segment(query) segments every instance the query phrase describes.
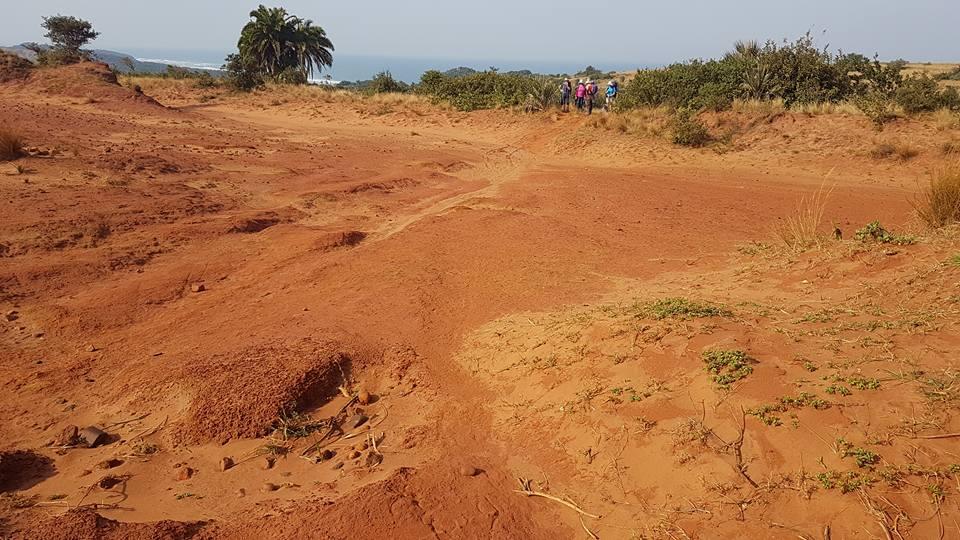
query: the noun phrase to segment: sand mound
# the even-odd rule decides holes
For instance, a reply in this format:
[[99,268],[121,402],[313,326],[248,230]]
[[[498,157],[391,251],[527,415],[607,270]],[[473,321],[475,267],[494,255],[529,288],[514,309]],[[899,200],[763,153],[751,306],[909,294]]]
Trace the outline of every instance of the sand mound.
[[183,540],[195,537],[206,524],[202,522],[184,522],[164,521],[152,523],[123,523],[102,517],[93,510],[85,509],[74,509],[61,516],[56,516],[43,520],[31,527],[21,538],[33,538],[49,540],[88,538],[106,539]]
[[30,74],[33,67],[32,63],[18,56],[0,52],[0,83],[26,79]]
[[303,340],[292,345],[274,344],[252,347],[230,355],[217,357],[182,374],[182,380],[197,381],[198,387],[188,412],[188,417],[180,429],[180,438],[185,442],[227,441],[234,438],[249,438],[267,435],[278,418],[285,412],[290,413],[322,402],[334,395],[341,378],[340,367],[347,371],[350,363],[349,357],[334,343]]
[[[163,106],[150,97],[120,85],[116,75],[106,64],[94,62],[82,62],[77,64],[41,69],[31,69],[28,77],[9,79],[10,84],[19,85],[21,91],[32,91],[61,96],[86,99],[90,102],[108,106],[120,104],[162,109]],[[20,73],[14,69],[13,73]]]

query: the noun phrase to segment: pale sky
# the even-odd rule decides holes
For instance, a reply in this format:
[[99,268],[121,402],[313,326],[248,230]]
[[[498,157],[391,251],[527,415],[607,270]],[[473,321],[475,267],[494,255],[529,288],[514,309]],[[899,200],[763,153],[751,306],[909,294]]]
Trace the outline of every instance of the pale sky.
[[[579,63],[627,62],[643,65],[722,55],[736,39],[794,38],[811,29],[820,45],[892,59],[901,57],[914,61],[960,61],[960,0],[735,0],[474,0],[459,2],[448,0],[288,0],[265,5],[281,6],[324,27],[340,54],[444,58],[571,61]],[[258,1],[210,0],[4,0],[0,20],[0,45],[42,40],[41,15],[66,14],[90,20],[103,35],[91,46],[104,49],[229,50],[235,47],[237,35]]]

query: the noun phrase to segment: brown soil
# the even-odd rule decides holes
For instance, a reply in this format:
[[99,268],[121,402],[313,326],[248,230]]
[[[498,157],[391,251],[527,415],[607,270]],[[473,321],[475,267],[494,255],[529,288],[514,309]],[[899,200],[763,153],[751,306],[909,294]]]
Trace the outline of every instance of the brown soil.
[[[925,119],[897,121],[879,135],[862,116],[730,113],[706,119],[731,142],[699,150],[677,148],[659,139],[597,128],[578,115],[453,112],[413,98],[355,98],[334,93],[280,88],[243,96],[192,87],[189,82],[138,81],[159,103],[120,85],[97,64],[38,70],[0,85],[0,121],[25,134],[30,155],[0,173],[0,324],[0,421],[0,533],[18,538],[575,538],[743,538],[843,538],[947,538],[959,535],[958,454],[957,422],[960,301],[957,231],[926,232],[915,220],[909,199],[931,171],[945,164],[941,143],[958,135]],[[845,239],[799,254],[779,247],[772,230],[823,183],[831,187],[822,228],[841,227]],[[704,350],[741,350],[753,359],[750,372],[724,388],[705,370]],[[717,317],[656,316],[649,305],[667,297],[710,303],[728,311]],[[853,231],[876,218],[894,232],[920,235],[914,245],[861,243]],[[55,445],[68,426],[100,426],[111,436],[95,448]],[[870,158],[874,144],[891,137],[910,141],[921,153],[908,162]],[[519,494],[520,482],[555,499]]]

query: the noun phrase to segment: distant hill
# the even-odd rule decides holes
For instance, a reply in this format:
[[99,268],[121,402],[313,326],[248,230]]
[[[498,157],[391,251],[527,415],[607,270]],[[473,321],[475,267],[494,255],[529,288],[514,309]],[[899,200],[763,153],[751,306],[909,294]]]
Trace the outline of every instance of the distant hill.
[[[166,72],[169,66],[168,64],[153,62],[144,62],[140,61],[128,54],[108,50],[96,49],[91,51],[94,59],[105,63],[114,70],[121,73],[128,73],[132,72],[143,73],[162,73]],[[0,50],[26,59],[32,62],[36,62],[36,53],[26,48],[24,44],[7,47],[0,47]],[[198,69],[195,71],[204,71]]]

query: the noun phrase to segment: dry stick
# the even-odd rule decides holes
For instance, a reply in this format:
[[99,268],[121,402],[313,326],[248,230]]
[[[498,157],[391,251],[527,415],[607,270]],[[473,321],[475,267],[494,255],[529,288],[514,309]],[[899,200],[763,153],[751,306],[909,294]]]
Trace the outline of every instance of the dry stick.
[[788,530],[796,534],[799,539],[803,540],[814,540],[812,537],[804,533],[798,529],[782,524],[774,522],[770,522],[770,526],[775,528],[779,528],[783,529]]
[[584,530],[592,540],[600,540],[600,537],[591,531],[586,525],[583,520],[582,516],[578,516],[579,522],[580,520],[581,525]]
[[911,438],[918,439],[925,439],[929,440],[938,439],[942,439],[955,438],[960,437],[960,433],[947,433],[949,434],[928,435],[922,436],[924,435],[916,435]]
[[[337,427],[336,422],[331,422],[331,427],[322,437],[307,447],[301,454],[302,456],[307,454],[314,450],[323,440],[330,436]],[[335,419],[344,413],[348,407],[354,403],[359,398],[355,395],[331,418]]]
[[151,429],[149,429],[128,439],[127,444],[139,439],[144,439],[154,434],[161,429],[167,424],[169,417],[165,417],[165,419],[157,426]]
[[115,427],[119,427],[127,424],[142,420],[148,417],[151,413],[147,413],[139,417],[124,421],[110,424],[104,427],[103,430],[106,431],[110,429]]
[[830,524],[828,524],[824,526],[823,535],[823,540],[832,540],[831,537],[831,529],[829,525]]
[[582,515],[595,519],[599,519],[600,516],[591,514],[585,511],[575,504],[551,495],[530,489],[530,481],[521,478],[517,480],[520,482],[522,489],[513,491],[529,496],[540,497],[559,503],[572,509]]
[[746,472],[746,468],[743,462],[742,447],[744,441],[745,429],[745,421],[746,413],[743,407],[741,406],[742,417],[740,425],[740,429],[738,439],[733,444],[736,461],[736,469],[750,484],[753,488],[759,488],[759,486]]

